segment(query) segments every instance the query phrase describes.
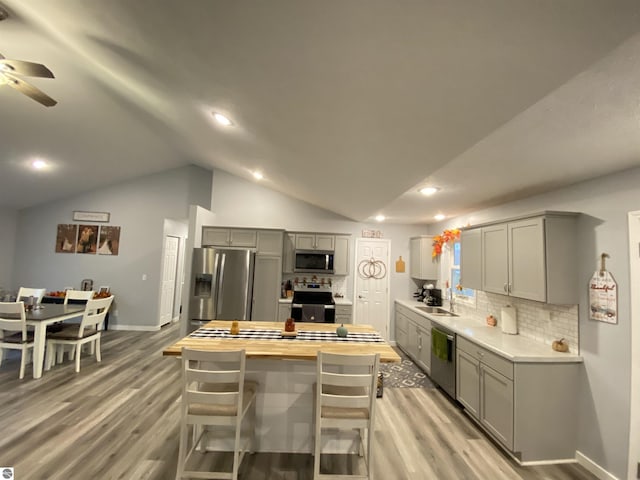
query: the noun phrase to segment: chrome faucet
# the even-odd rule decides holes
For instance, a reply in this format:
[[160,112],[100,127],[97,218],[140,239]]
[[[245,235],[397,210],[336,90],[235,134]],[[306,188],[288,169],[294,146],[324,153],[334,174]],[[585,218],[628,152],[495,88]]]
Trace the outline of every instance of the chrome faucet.
[[453,313],[454,313],[455,304],[455,300],[453,290],[454,289],[450,288],[450,312]]

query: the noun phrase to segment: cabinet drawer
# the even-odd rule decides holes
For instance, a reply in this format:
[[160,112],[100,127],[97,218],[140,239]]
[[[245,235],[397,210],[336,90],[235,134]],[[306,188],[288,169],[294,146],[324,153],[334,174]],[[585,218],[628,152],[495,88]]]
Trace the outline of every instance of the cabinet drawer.
[[351,316],[352,312],[352,306],[348,305],[335,305],[335,311],[336,315],[346,315]]
[[499,373],[512,380],[514,378],[513,373],[513,362],[510,361],[460,336],[457,336],[457,349],[463,351],[475,359],[490,367]]
[[410,309],[402,305],[396,304],[396,312],[398,312],[408,317],[412,315],[412,313]]

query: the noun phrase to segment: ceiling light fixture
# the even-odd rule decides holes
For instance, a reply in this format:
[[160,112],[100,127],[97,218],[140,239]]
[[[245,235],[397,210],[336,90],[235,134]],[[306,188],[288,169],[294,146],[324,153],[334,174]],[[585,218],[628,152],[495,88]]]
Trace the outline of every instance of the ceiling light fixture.
[[257,180],[262,180],[264,177],[262,173],[258,171],[254,171],[253,173],[253,177]]
[[32,167],[37,170],[41,170],[45,168],[47,165],[45,161],[40,159],[39,159],[32,161]]
[[380,222],[384,221],[386,217],[385,216],[380,214],[379,216],[378,214],[375,218],[376,221]]
[[428,187],[424,187],[420,189],[419,190],[420,193],[426,196],[430,196],[438,192],[440,188],[436,187],[430,186]]
[[216,121],[221,125],[225,126],[229,126],[233,125],[233,123],[229,118],[222,114],[218,113],[214,113],[213,115]]
[[434,217],[435,220],[440,221],[445,219],[446,217],[445,215],[440,213],[441,214],[436,214]]

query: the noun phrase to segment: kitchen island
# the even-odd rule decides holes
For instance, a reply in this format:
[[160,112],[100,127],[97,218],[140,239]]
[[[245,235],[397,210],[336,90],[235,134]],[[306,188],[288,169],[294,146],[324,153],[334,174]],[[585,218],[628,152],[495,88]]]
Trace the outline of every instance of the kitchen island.
[[[246,378],[259,383],[257,395],[256,451],[267,452],[311,453],[313,449],[313,386],[316,380],[316,360],[318,351],[348,354],[365,354],[380,353],[380,362],[395,363],[402,361],[399,356],[369,325],[349,325],[349,334],[346,339],[340,339],[335,334],[337,324],[296,323],[299,338],[280,338],[279,333],[283,328],[283,322],[261,322],[239,321],[240,335],[232,336],[227,331],[230,327],[230,321],[213,321],[164,349],[163,355],[170,357],[179,357],[182,347],[212,351],[245,349],[247,358]],[[357,443],[348,434],[340,434],[330,439],[324,451],[347,451],[356,452]],[[233,449],[231,443],[213,440],[208,444],[211,449]],[[305,334],[325,339],[301,340]],[[361,341],[369,337],[371,341]]]

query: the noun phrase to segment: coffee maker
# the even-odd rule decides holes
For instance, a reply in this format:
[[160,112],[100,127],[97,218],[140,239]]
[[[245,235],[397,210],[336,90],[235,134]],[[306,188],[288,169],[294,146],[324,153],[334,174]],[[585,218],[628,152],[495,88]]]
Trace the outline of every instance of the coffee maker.
[[442,293],[441,289],[435,288],[433,284],[425,284],[417,290],[414,296],[418,302],[423,302],[429,306],[442,306]]

